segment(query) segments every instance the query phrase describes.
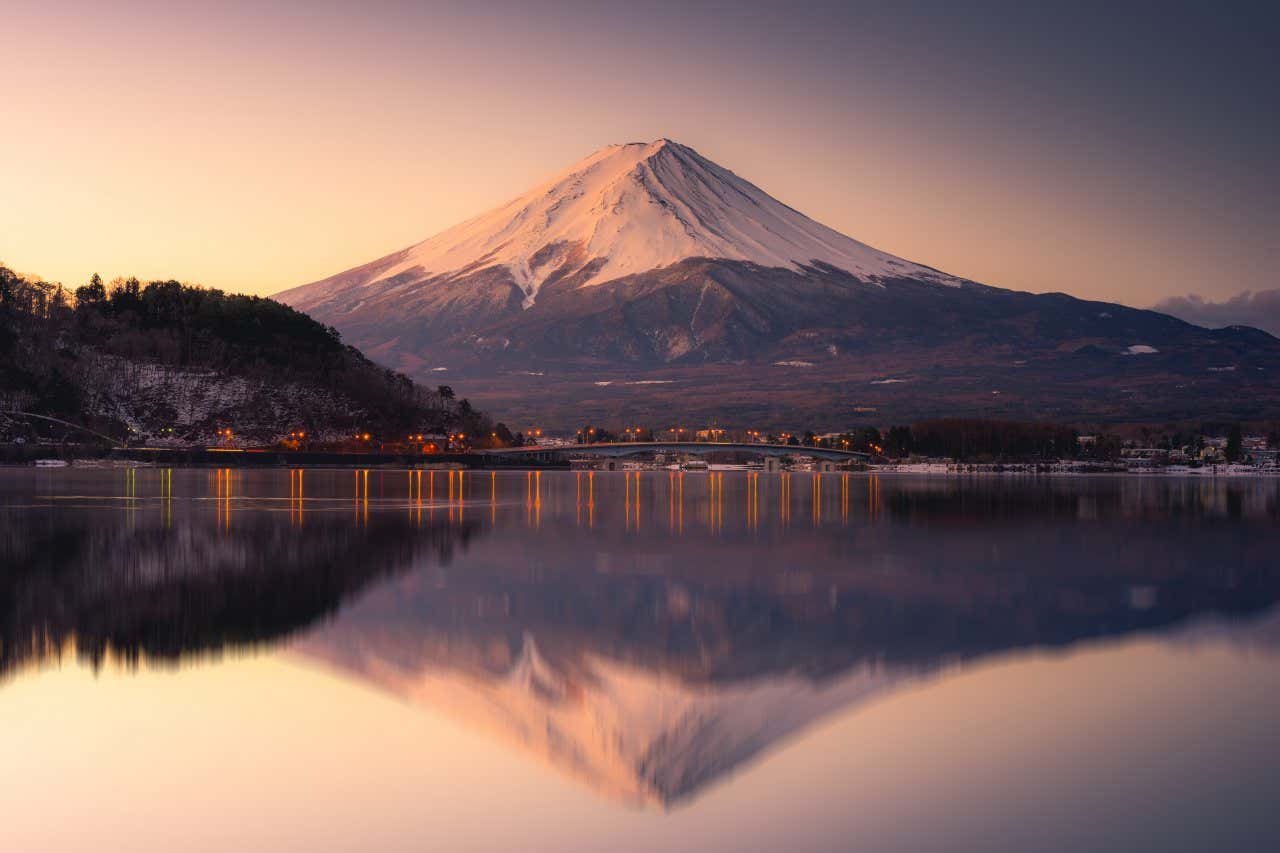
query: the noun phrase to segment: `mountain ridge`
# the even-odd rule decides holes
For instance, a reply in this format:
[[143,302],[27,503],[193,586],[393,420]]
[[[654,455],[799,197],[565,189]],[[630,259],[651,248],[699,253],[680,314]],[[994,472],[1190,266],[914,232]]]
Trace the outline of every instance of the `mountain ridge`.
[[227,440],[226,429],[238,440],[271,445],[300,430],[316,445],[349,440],[353,429],[393,435],[415,430],[460,426],[468,432],[489,429],[490,421],[469,404],[422,385],[375,363],[341,340],[340,334],[305,315],[270,299],[230,294],[169,281],[119,280],[108,286],[97,276],[72,294],[61,286],[21,276],[0,265],[0,439],[41,438],[49,431],[41,416],[80,426],[76,436],[161,445],[204,445]]
[[[661,140],[607,147],[505,204],[392,255],[276,296],[338,328],[373,356],[410,374],[464,377],[480,401],[542,426],[567,426],[584,418],[695,418],[793,427],[800,420],[834,429],[871,416],[892,419],[968,414],[1108,420],[1270,416],[1280,412],[1280,395],[1268,378],[1280,368],[1280,342],[1263,332],[1203,329],[1155,312],[1057,294],[1034,294],[983,285],[881,252],[809,219],[684,145]],[[663,400],[639,387],[667,382],[680,370],[681,393]],[[759,392],[728,403],[725,383],[758,385]],[[784,407],[765,405],[782,393],[791,401]]]

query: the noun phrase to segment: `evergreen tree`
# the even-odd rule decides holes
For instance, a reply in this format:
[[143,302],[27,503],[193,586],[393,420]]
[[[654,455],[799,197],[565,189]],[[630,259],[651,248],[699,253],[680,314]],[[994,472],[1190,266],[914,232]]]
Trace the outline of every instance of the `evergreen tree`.
[[77,303],[83,305],[91,305],[103,303],[106,298],[106,288],[100,275],[95,272],[87,284],[76,289],[75,294]]
[[1227,441],[1225,449],[1225,456],[1229,462],[1235,462],[1240,460],[1243,454],[1242,437],[1242,432],[1241,427],[1238,423],[1232,425],[1229,429]]

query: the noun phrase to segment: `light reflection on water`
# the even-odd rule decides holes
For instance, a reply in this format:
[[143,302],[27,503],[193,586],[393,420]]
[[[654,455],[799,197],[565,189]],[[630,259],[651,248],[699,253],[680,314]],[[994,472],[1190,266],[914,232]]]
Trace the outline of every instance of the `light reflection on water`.
[[[1218,737],[1222,704],[1280,702],[1275,603],[1280,596],[1280,481],[1135,478],[961,479],[762,472],[500,472],[372,470],[128,470],[0,471],[0,711],[10,695],[41,695],[52,665],[77,660],[141,692],[158,669],[195,682],[210,671],[249,672],[262,657],[335,675],[353,691],[369,686],[420,711],[401,726],[431,726],[435,714],[590,792],[591,803],[560,804],[569,820],[595,814],[601,840],[628,825],[635,810],[696,829],[708,848],[742,849],[715,810],[789,773],[820,774],[836,793],[867,781],[859,768],[824,765],[822,742],[839,754],[858,753],[844,738],[891,706],[904,709],[893,736],[926,743],[945,727],[929,704],[982,677],[991,682],[967,702],[1019,709],[1012,730],[1055,708],[1026,705],[1023,695],[1045,697],[1055,667],[1070,669],[1072,695],[1053,699],[1085,718],[1118,701],[1146,709],[1151,742]],[[805,824],[788,827],[787,847],[828,850],[850,814],[832,792],[808,794]],[[1055,733],[1074,750],[1072,774],[1103,791],[1114,777],[1095,731],[1081,723]],[[1277,830],[1248,795],[1198,816],[1207,825],[1235,826],[1250,843]],[[1150,687],[1168,677],[1185,681],[1206,642],[1214,654],[1214,700]],[[970,823],[934,849],[1073,849],[1067,842],[1012,845]],[[1184,788],[1211,772],[1216,783],[1247,787],[1261,767],[1239,757],[1235,765],[1186,764]],[[919,836],[905,825],[867,840],[869,849],[922,849]],[[1201,837],[1150,826],[1150,849],[1174,849]],[[1114,844],[1094,836],[1092,846],[1143,850],[1144,842],[1117,823]],[[366,700],[351,692],[320,701],[337,719]],[[912,825],[923,819],[904,795],[882,805]],[[1266,718],[1240,714],[1234,738],[1263,733]],[[393,777],[407,771],[395,755],[368,759]],[[645,834],[620,845],[643,849],[665,831],[648,822]],[[1010,753],[986,771],[1012,779],[1018,758]],[[92,689],[72,725],[93,726]],[[92,779],[109,770],[86,756],[77,771]],[[203,728],[231,741],[246,735],[202,720]],[[39,758],[39,736],[23,738],[22,753]],[[1252,761],[1273,763],[1280,750],[1254,750]],[[170,791],[179,810],[195,791]],[[952,759],[938,752],[934,771],[944,774]]]

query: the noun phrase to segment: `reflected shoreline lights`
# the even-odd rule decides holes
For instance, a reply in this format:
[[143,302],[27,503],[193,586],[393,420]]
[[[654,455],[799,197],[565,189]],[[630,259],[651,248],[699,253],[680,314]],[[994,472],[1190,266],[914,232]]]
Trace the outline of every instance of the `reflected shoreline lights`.
[[[924,678],[1010,653],[1168,630],[1198,615],[1249,618],[1280,601],[1274,555],[1280,547],[1280,491],[1273,484],[1098,481],[925,481],[869,475],[863,499],[851,486],[857,475],[814,473],[797,499],[791,474],[709,472],[693,504],[700,524],[683,530],[685,474],[489,472],[489,488],[477,496],[465,473],[448,471],[445,523],[435,526],[434,471],[183,471],[142,469],[119,479],[104,472],[0,476],[0,556],[17,570],[0,579],[9,610],[0,637],[0,678],[70,654],[96,667],[107,660],[168,665],[289,646],[354,677],[492,726],[600,790],[665,807],[685,801],[827,714]],[[823,510],[823,498],[831,477],[838,479],[840,513]],[[654,523],[654,505],[665,496],[668,524]],[[813,524],[789,526],[795,503]],[[1201,570],[1209,564],[1234,566],[1231,576]],[[465,513],[467,502],[487,502],[490,512]],[[1046,550],[1044,526],[1054,524],[1054,548]],[[47,523],[29,524],[33,508]]]

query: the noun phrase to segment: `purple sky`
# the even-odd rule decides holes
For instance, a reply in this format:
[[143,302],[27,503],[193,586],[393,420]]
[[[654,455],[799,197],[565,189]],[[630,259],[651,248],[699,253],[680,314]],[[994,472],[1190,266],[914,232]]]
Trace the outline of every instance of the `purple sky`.
[[21,271],[76,284],[92,273],[176,278],[234,290],[269,293],[384,255],[500,203],[605,144],[666,136],[687,144],[816,219],[886,251],[992,284],[1037,291],[1055,290],[1142,305],[1192,291],[1214,298],[1275,287],[1280,248],[1280,171],[1276,164],[1277,14],[1262,5],[1097,4],[783,3],[69,3],[6,2],[0,70],[7,129],[0,137],[0,260]]

